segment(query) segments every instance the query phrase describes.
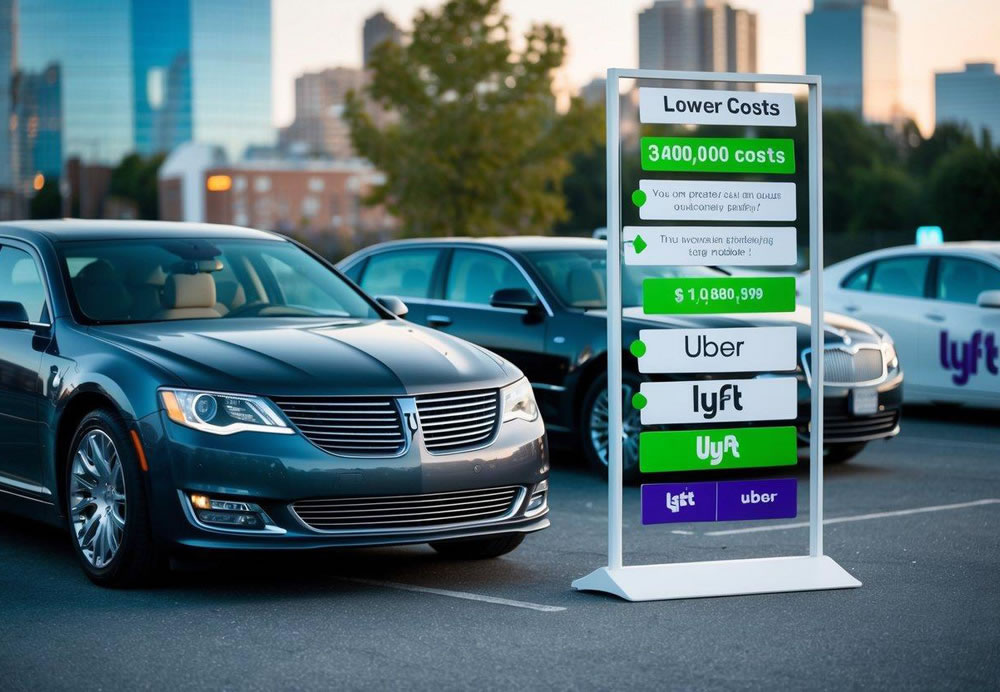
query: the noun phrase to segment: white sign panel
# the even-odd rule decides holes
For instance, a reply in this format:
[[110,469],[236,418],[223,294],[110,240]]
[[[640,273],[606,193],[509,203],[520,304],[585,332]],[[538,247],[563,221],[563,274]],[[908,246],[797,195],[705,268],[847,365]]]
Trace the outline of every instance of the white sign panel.
[[729,226],[723,227],[690,226],[625,226],[623,232],[625,265],[669,266],[714,265],[753,266],[788,266],[797,263],[797,247],[796,228],[790,227]]
[[762,93],[751,91],[733,91],[639,87],[639,110],[641,123],[728,125],[795,126],[796,120],[794,97],[791,93]]
[[640,219],[645,220],[761,221],[794,221],[796,217],[795,183],[775,182],[703,181],[679,181],[643,179],[638,183],[642,195],[633,195],[633,201],[641,201],[639,208]]
[[797,366],[797,329],[793,326],[698,329],[644,329],[639,331],[639,339],[630,346],[633,354],[639,353],[638,364],[640,373],[775,372],[794,370]]
[[797,416],[797,381],[794,376],[755,379],[682,381],[678,382],[645,382],[640,385],[640,393],[645,400],[633,401],[633,405],[642,404],[640,411],[642,425],[717,423],[774,420],[794,420]]

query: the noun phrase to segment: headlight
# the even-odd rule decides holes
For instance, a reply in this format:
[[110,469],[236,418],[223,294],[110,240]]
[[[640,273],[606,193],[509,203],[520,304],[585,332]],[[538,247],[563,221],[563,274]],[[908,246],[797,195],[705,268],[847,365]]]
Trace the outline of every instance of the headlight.
[[165,388],[159,391],[161,399],[170,419],[181,425],[213,434],[226,435],[247,431],[287,434],[293,433],[272,405],[263,398],[247,395]]
[[503,403],[503,422],[518,419],[533,421],[538,417],[538,411],[531,386],[527,379],[523,378],[508,387],[503,388],[501,392]]
[[887,336],[884,339],[882,344],[883,356],[887,365],[888,370],[893,370],[897,369],[899,365],[898,358],[892,339]]

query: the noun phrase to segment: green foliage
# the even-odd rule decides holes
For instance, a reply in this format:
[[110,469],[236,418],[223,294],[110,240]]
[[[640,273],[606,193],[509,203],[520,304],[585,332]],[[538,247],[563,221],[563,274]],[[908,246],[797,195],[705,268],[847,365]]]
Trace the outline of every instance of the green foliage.
[[62,200],[58,178],[46,178],[42,187],[31,199],[29,205],[29,214],[31,219],[48,219],[59,218],[63,217],[62,206]]
[[601,137],[601,111],[575,99],[565,114],[558,113],[552,88],[552,73],[564,63],[567,42],[561,30],[548,24],[530,27],[519,50],[512,48],[509,17],[500,11],[500,0],[450,0],[438,9],[417,12],[410,42],[403,47],[387,41],[376,49],[372,62],[374,76],[364,95],[350,94],[345,114],[355,149],[387,176],[367,201],[385,204],[389,211],[401,219],[407,235],[483,235],[548,232],[556,222],[568,218],[562,188],[573,154],[591,149]]
[[112,170],[109,188],[109,195],[134,202],[138,210],[140,219],[159,219],[157,175],[160,166],[165,158],[164,153],[145,157],[135,152],[124,157],[118,165]]
[[1000,235],[998,228],[1000,217],[1000,153],[995,149],[984,149],[967,143],[941,157],[934,168],[929,181],[930,194],[936,214],[932,221],[943,228],[947,239],[969,239],[996,240]]

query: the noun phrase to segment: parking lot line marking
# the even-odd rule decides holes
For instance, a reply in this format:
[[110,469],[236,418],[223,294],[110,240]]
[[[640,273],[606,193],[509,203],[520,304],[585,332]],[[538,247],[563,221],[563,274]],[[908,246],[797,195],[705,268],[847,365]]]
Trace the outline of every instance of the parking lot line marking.
[[[909,509],[830,518],[823,521],[823,525],[851,522],[932,512],[967,508],[972,507],[1000,503],[1000,498],[988,498],[969,502],[913,508]],[[808,527],[810,522],[791,523],[726,530],[705,532],[705,536],[718,536],[771,531],[785,530]]]
[[431,594],[467,600],[477,601],[544,612],[560,612],[568,609],[564,607],[554,606],[457,591],[392,582],[350,577],[338,577],[342,580],[368,585],[385,587],[399,590]]

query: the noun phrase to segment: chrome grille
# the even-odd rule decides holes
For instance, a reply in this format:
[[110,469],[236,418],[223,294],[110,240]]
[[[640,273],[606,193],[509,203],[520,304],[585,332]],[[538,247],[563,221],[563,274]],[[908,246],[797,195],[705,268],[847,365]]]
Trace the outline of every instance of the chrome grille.
[[[882,351],[879,347],[859,347],[854,352],[838,347],[826,348],[824,356],[824,382],[829,385],[866,383],[876,381],[884,378],[886,373]],[[811,350],[807,349],[803,354],[803,361],[807,377],[811,379],[812,363]]]
[[404,450],[406,442],[399,409],[393,397],[280,397],[271,399],[312,443],[329,453],[351,456],[395,456]]
[[494,521],[514,513],[524,491],[521,486],[504,487],[413,495],[301,500],[292,504],[292,510],[304,524],[317,531],[351,531],[389,529],[394,531],[425,528],[473,522],[478,523]]
[[432,453],[449,453],[480,447],[492,439],[496,431],[499,415],[499,394],[497,389],[447,394],[418,396],[416,400],[425,446]]

